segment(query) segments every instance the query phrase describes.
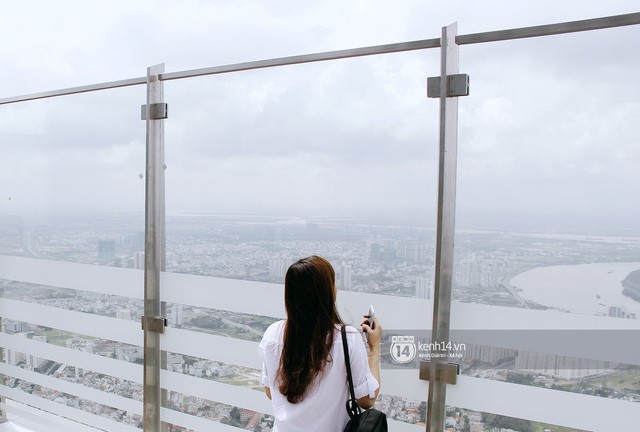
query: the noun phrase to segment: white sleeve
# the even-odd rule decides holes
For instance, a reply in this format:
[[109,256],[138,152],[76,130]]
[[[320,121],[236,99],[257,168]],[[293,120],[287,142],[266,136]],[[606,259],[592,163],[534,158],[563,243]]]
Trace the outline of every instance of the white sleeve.
[[269,354],[273,351],[273,343],[269,341],[267,333],[265,334],[258,347],[258,351],[259,355],[262,360],[262,367],[260,379],[262,385],[267,387],[271,387],[269,374],[267,368],[267,363]]
[[379,388],[379,384],[375,378],[371,373],[368,362],[367,352],[364,342],[360,333],[356,330],[355,332],[347,332],[347,337],[349,348],[350,359],[355,396],[357,399],[368,395],[371,398],[375,397],[375,391]]
[[266,365],[263,360],[262,366],[261,377],[261,384],[266,387],[270,387],[269,377],[267,373],[266,366]]
[[262,385],[269,387],[273,387],[275,383],[275,375],[276,375],[280,358],[278,340],[283,327],[283,320],[270,325],[265,332],[261,341],[258,347],[258,353],[262,361],[262,367],[260,380]]

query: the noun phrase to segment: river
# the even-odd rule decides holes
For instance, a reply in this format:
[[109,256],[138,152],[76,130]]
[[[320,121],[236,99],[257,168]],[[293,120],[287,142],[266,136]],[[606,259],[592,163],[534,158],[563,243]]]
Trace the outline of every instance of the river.
[[601,314],[606,315],[609,306],[623,306],[627,313],[635,313],[640,318],[640,303],[622,294],[623,287],[620,282],[630,273],[635,270],[640,270],[640,262],[631,263],[605,263],[551,266],[535,268],[515,276],[510,281],[524,299],[540,304],[576,313],[595,314]]

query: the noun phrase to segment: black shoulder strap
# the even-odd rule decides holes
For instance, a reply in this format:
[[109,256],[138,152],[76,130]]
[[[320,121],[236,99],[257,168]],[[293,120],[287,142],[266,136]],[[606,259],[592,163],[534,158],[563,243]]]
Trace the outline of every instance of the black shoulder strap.
[[356,415],[357,415],[361,412],[360,408],[357,403],[355,396],[353,383],[350,362],[349,351],[347,342],[346,331],[346,327],[343,323],[341,330],[343,345],[344,354],[347,373],[348,385],[349,383],[350,398],[347,402],[347,411],[352,419]]

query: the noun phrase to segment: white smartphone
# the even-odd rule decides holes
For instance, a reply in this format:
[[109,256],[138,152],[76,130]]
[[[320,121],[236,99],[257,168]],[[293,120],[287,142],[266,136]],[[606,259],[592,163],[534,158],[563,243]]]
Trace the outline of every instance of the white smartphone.
[[375,313],[374,309],[372,305],[370,305],[368,313],[369,317],[368,319],[369,325],[373,330],[374,327],[374,323]]

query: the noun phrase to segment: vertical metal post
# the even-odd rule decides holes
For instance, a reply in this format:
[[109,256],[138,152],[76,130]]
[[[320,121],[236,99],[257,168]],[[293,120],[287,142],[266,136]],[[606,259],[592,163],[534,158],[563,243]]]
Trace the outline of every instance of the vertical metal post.
[[[457,126],[458,104],[457,97],[448,97],[448,76],[458,73],[458,47],[455,41],[457,30],[457,23],[442,28],[441,45],[440,109],[438,204],[434,295],[432,341],[448,341],[449,333],[453,265],[455,225],[456,168],[457,160]],[[446,414],[446,383],[436,378],[441,370],[441,363],[446,362],[446,358],[435,357],[430,362],[429,394],[426,432],[443,432]]]
[[[5,413],[4,409],[0,409],[0,423],[3,423],[7,421],[6,411]],[[0,346],[0,362],[6,361],[5,356],[5,348]],[[4,374],[0,374],[0,384],[5,385],[5,378]],[[0,396],[0,403],[5,403],[6,401],[5,397],[1,395]],[[2,319],[0,316],[0,331],[5,331],[2,327]]]
[[160,432],[161,387],[160,382],[161,353],[160,348],[160,331],[151,324],[152,320],[161,316],[160,286],[160,274],[165,264],[164,173],[164,116],[152,113],[154,108],[164,105],[163,83],[159,79],[159,74],[164,72],[164,64],[148,67],[147,82],[147,103],[143,110],[143,116],[146,121],[146,183],[145,206],[145,259],[144,282],[144,313],[143,322],[144,338],[143,419],[145,432]]

